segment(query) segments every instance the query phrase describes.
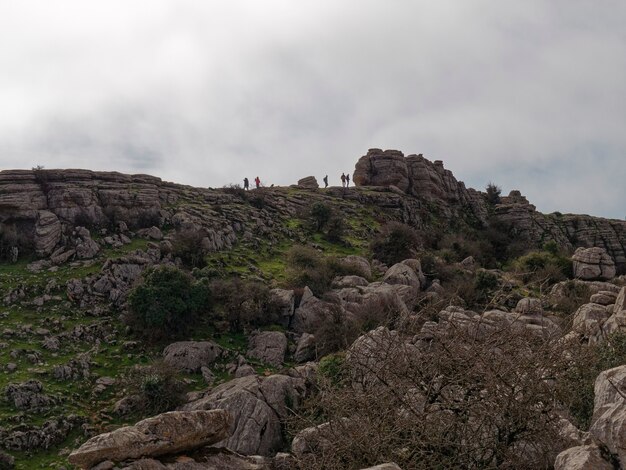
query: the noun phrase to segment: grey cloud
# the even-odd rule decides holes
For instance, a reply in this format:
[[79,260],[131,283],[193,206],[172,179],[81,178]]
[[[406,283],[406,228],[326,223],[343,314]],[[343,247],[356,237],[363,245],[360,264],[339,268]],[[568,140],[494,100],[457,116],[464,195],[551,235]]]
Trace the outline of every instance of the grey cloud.
[[541,209],[624,217],[626,130],[626,4],[620,1],[593,2],[574,0],[507,2],[450,0],[390,1],[359,0],[286,2],[278,0],[217,2],[166,1],[108,2],[92,12],[83,2],[67,1],[63,15],[50,6],[29,19],[27,0],[23,6],[0,5],[0,69],[12,71],[0,77],[0,100],[7,111],[0,118],[0,162],[2,166],[68,166],[152,173],[172,181],[205,186],[218,186],[258,175],[268,183],[289,184],[308,174],[335,176],[351,169],[369,147],[394,148],[444,161],[460,180],[481,189],[490,179],[508,189],[520,189]]

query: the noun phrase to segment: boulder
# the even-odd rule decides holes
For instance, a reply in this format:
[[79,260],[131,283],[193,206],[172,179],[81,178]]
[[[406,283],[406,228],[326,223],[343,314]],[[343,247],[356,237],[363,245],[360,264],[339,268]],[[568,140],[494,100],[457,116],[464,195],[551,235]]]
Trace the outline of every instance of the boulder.
[[297,184],[299,188],[308,189],[318,189],[319,185],[315,177],[313,176],[307,176],[307,177],[300,179]]
[[590,337],[596,335],[601,329],[603,324],[609,317],[605,307],[601,305],[593,303],[589,303],[583,305],[574,313],[572,327],[575,330],[585,334]]
[[141,229],[136,232],[140,237],[152,240],[159,241],[163,239],[163,234],[159,228],[153,225],[152,227]]
[[595,398],[592,425],[589,431],[591,436],[596,440],[604,444],[612,453],[617,455],[622,463],[626,461],[626,365],[603,371],[597,378],[594,387]]
[[265,331],[253,334],[249,340],[249,344],[248,355],[261,361],[277,367],[282,365],[287,348],[287,338],[284,333],[276,331]]
[[12,402],[14,407],[21,410],[38,411],[45,410],[56,403],[55,399],[43,393],[43,386],[41,382],[36,380],[28,380],[28,381],[16,384],[9,384],[5,389],[5,394],[7,399]]
[[304,363],[308,361],[315,360],[317,355],[316,352],[316,345],[315,336],[307,333],[303,333],[299,339],[297,343],[296,351],[293,356],[294,361],[298,363]]
[[289,415],[290,409],[297,409],[305,395],[306,388],[304,379],[276,374],[267,377],[249,376],[234,379],[213,389],[209,395],[185,405],[182,409],[191,410],[225,409],[233,416],[229,437],[216,445],[247,455],[257,455],[268,456],[284,446],[281,422]]
[[536,298],[523,298],[516,304],[515,312],[525,315],[543,315],[543,310],[541,300]]
[[419,277],[413,268],[403,262],[404,263],[397,263],[388,269],[383,278],[383,282],[390,284],[397,284],[409,286],[419,292],[421,284]]
[[276,288],[270,290],[269,297],[270,304],[278,314],[280,324],[286,327],[288,326],[295,309],[295,291]]
[[606,306],[611,305],[616,303],[617,297],[615,293],[608,291],[601,291],[592,295],[590,298],[590,302]]
[[78,449],[71,453],[67,460],[71,463],[85,469],[93,466],[105,460],[119,461],[177,453],[216,443],[227,437],[232,424],[232,419],[227,411],[223,410],[173,411],[143,420],[132,426],[123,427],[110,432],[93,437],[86,442]]
[[38,213],[35,229],[35,250],[38,256],[46,256],[51,254],[61,239],[62,229],[61,224],[57,216],[53,213],[47,210],[40,210]]
[[560,453],[557,457],[554,466],[554,470],[614,470],[613,465],[606,461],[603,457],[600,448],[594,444],[579,446],[570,448]]
[[616,269],[614,261],[604,248],[595,247],[589,248],[584,248],[580,247],[575,252],[572,258],[573,263],[574,277],[584,280],[609,280],[615,277]]
[[332,287],[336,289],[341,289],[345,288],[362,286],[366,286],[370,283],[364,278],[359,276],[353,275],[347,276],[340,276],[335,278],[332,283]]
[[341,265],[348,269],[354,270],[354,274],[357,274],[368,279],[372,278],[372,270],[369,262],[366,258],[359,256],[354,255],[350,255],[341,259]]
[[176,369],[191,372],[199,372],[203,366],[211,366],[222,353],[222,348],[218,345],[210,341],[183,341],[170,344],[163,350],[164,361]]
[[409,188],[409,179],[407,165],[405,161],[403,153],[397,150],[393,150],[369,149],[366,155],[361,157],[356,164],[353,176],[353,181],[356,186],[396,186],[405,194]]
[[386,463],[378,465],[371,467],[360,469],[363,470],[402,470],[398,465],[392,462],[393,463]]

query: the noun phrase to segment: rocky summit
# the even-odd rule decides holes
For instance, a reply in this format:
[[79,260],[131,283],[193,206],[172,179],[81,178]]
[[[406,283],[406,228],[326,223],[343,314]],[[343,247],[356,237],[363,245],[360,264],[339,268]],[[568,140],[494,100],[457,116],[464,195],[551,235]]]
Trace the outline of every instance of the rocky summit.
[[152,176],[78,170],[4,170],[0,180],[0,468],[105,469],[322,469],[535,468],[579,469],[626,468],[624,400],[626,389],[626,222],[583,215],[539,212],[517,189],[504,196],[495,184],[483,190],[468,188],[441,161],[393,150],[370,149],[354,166],[353,186],[320,188],[316,176],[305,176],[289,187],[197,188],[166,182]]

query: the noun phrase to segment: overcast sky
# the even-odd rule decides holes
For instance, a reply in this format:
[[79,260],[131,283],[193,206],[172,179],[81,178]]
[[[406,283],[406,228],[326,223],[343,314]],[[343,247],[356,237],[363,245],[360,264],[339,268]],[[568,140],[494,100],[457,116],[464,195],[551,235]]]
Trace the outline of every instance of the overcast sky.
[[222,0],[65,0],[0,0],[0,164],[1,168],[68,167],[152,174],[177,183],[217,187],[259,175],[264,183],[290,184],[305,176],[329,174],[332,184],[372,147],[397,149],[441,161],[469,186],[481,189],[491,180],[507,191],[518,188],[542,211],[587,213],[623,219],[626,214],[626,2],[622,0]]

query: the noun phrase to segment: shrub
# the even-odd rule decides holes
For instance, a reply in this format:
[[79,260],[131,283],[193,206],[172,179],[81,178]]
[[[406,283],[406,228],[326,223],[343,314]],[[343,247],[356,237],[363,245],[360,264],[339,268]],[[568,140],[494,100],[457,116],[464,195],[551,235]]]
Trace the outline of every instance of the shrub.
[[245,281],[238,278],[216,279],[210,282],[209,286],[214,304],[214,311],[211,318],[228,322],[233,332],[272,324],[278,322],[278,313],[269,302],[269,288],[261,282]]
[[341,216],[333,215],[329,220],[327,224],[327,228],[325,236],[326,240],[332,243],[337,243],[342,241],[345,233],[346,226]]
[[331,217],[332,212],[330,207],[325,204],[321,202],[316,202],[311,206],[310,213],[310,217],[314,230],[320,232],[326,225]]
[[512,265],[524,283],[543,283],[552,284],[566,279],[572,275],[572,265],[571,261],[568,257],[552,253],[548,251],[534,251],[515,259]]
[[206,266],[205,255],[205,251],[203,247],[203,241],[206,235],[204,230],[199,230],[185,229],[180,231],[176,232],[172,241],[172,253],[174,257],[179,257],[184,264],[190,268],[202,268]]
[[486,199],[489,205],[495,205],[501,203],[501,188],[495,184],[491,182],[489,182],[486,188]]
[[135,411],[143,415],[152,415],[169,411],[186,402],[185,385],[173,368],[163,362],[158,362],[149,366],[134,366],[123,380],[128,392],[137,398],[133,402]]
[[129,309],[125,319],[128,324],[139,334],[149,340],[157,340],[182,336],[187,332],[197,319],[197,314],[210,306],[211,300],[210,293],[205,283],[201,282],[194,283],[192,277],[177,268],[169,267],[161,267],[147,271],[144,275],[144,281],[131,292],[128,301]]
[[373,254],[373,257],[388,265],[392,265],[406,259],[413,257],[422,243],[416,231],[408,225],[392,222],[385,226],[380,234],[375,238],[370,247]]

